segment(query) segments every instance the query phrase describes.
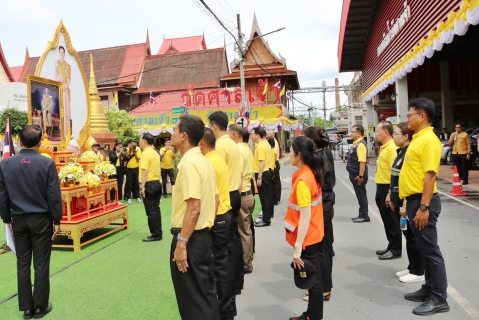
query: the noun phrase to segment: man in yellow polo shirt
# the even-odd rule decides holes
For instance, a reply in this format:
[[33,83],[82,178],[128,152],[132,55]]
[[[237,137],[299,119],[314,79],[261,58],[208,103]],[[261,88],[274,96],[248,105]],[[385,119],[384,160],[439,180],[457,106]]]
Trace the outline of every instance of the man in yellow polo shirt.
[[131,140],[131,148],[128,149],[127,157],[126,176],[126,184],[125,189],[124,200],[127,200],[129,205],[131,204],[132,192],[133,194],[133,198],[136,198],[137,202],[141,203],[140,197],[139,182],[139,163],[141,155],[141,150],[137,145],[136,141]]
[[264,128],[255,128],[251,134],[251,138],[256,144],[253,160],[253,170],[257,183],[258,191],[262,208],[262,221],[255,223],[255,227],[263,227],[270,226],[271,222],[271,216],[274,216],[274,206],[271,197],[272,193],[267,189],[272,187],[272,182],[270,172],[270,163],[272,155],[271,147],[266,140],[266,132]]
[[166,137],[164,147],[160,149],[161,165],[161,176],[163,184],[163,192],[164,198],[168,198],[167,191],[167,176],[170,180],[171,186],[172,188],[175,184],[175,178],[173,164],[174,164],[175,156],[174,148],[171,145],[171,139]]
[[213,226],[219,203],[215,173],[211,163],[202,155],[198,145],[204,134],[204,124],[201,118],[193,115],[180,116],[172,135],[172,146],[178,149],[181,156],[181,160],[178,165],[178,172],[175,186],[172,195],[172,211],[171,232],[173,236],[170,257],[170,269],[180,315],[182,319],[206,319],[219,320],[219,313],[216,288],[214,280],[214,259],[212,249],[212,243],[210,230]]
[[462,124],[458,123],[455,127],[456,132],[450,135],[449,144],[452,145],[452,153],[451,153],[453,165],[457,166],[459,174],[461,180],[463,180],[462,184],[467,186],[469,173],[468,172],[468,160],[470,159],[471,145],[471,141],[470,137],[468,133],[463,131]]
[[159,181],[161,172],[160,161],[160,157],[153,146],[154,138],[150,133],[144,133],[140,141],[140,147],[143,151],[139,165],[140,172],[139,176],[140,192],[142,196],[146,214],[148,218],[148,224],[151,235],[144,239],[143,242],[150,242],[162,240],[162,231],[161,212],[159,207],[161,196],[161,185]]
[[252,226],[252,215],[255,205],[255,201],[251,187],[251,180],[253,177],[253,170],[252,166],[253,156],[252,152],[248,144],[249,138],[249,134],[247,130],[236,124],[229,125],[228,131],[231,138],[238,145],[241,157],[241,165],[243,169],[242,181],[243,181],[241,193],[241,206],[238,221],[238,228],[241,238],[243,250],[243,257],[244,273],[251,273],[253,269],[253,234],[254,226]]
[[231,257],[228,249],[230,245],[231,213],[229,190],[229,177],[228,168],[224,160],[219,155],[215,149],[215,137],[213,132],[210,128],[206,128],[203,137],[199,144],[200,149],[202,153],[210,162],[215,170],[216,180],[219,198],[219,205],[217,214],[214,225],[211,229],[211,233],[213,248],[213,252],[215,259],[215,281],[217,290],[220,319],[233,319],[236,313],[236,308],[234,299],[234,290],[233,292],[235,277],[229,271],[231,261]]
[[399,213],[393,212],[386,200],[389,190],[391,182],[391,170],[397,155],[397,148],[392,137],[393,129],[391,122],[387,121],[380,121],[376,128],[376,137],[382,145],[380,148],[375,177],[376,186],[377,186],[375,199],[383,222],[384,228],[388,242],[387,248],[383,250],[376,250],[379,260],[386,260],[400,258],[402,254],[402,237],[399,222]]
[[274,174],[277,178],[273,180],[273,183],[275,190],[274,198],[273,199],[274,205],[278,205],[281,199],[281,189],[282,189],[280,177],[280,165],[279,161],[280,149],[279,144],[275,136],[275,132],[271,130],[270,129],[267,133],[267,137],[272,137],[274,140],[274,152],[276,156],[274,160],[275,161],[274,170]]
[[349,174],[349,178],[353,186],[359,205],[359,216],[351,220],[356,223],[371,222],[368,213],[368,204],[366,186],[368,180],[367,155],[367,147],[363,138],[364,134],[364,128],[360,125],[352,126],[351,136],[353,143],[349,151],[346,168]]
[[442,150],[441,142],[433,132],[431,125],[434,118],[435,110],[434,102],[425,98],[419,98],[409,102],[409,111],[407,115],[409,129],[415,132],[412,140],[405,155],[404,162],[399,179],[399,196],[407,201],[406,209],[410,228],[414,235],[417,246],[423,257],[426,283],[418,291],[405,295],[406,300],[424,302],[413,310],[413,314],[424,315],[429,315],[439,312],[446,312],[450,310],[447,301],[447,279],[444,259],[438,245],[437,223],[441,210],[441,202],[437,190],[436,179],[439,169]]
[[242,249],[242,245],[238,229],[238,217],[241,204],[241,197],[240,195],[242,183],[241,174],[242,176],[242,169],[240,165],[240,155],[238,147],[234,141],[229,136],[227,132],[228,120],[226,113],[217,110],[208,116],[209,126],[215,134],[216,142],[216,150],[220,156],[224,159],[228,167],[229,179],[229,184],[230,202],[232,215],[232,219],[230,237],[232,262],[230,272],[236,276],[235,285],[235,292],[240,295],[244,282],[244,275],[242,259],[243,254]]

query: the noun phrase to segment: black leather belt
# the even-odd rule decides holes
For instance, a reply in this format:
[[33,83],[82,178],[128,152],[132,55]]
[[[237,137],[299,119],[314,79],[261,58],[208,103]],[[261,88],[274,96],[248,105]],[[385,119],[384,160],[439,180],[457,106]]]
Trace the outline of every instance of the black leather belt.
[[[419,200],[421,199],[423,194],[422,193],[420,194],[414,194],[406,197],[407,202],[408,201],[420,199]],[[433,196],[438,194],[436,193],[434,193]]]
[[[180,234],[182,229],[180,228],[171,228],[171,233],[172,235],[176,235]],[[205,229],[198,230],[194,230],[193,234],[207,233],[209,232],[209,228],[203,228]]]
[[250,190],[246,192],[241,192],[241,197],[251,195],[252,194],[252,190]]

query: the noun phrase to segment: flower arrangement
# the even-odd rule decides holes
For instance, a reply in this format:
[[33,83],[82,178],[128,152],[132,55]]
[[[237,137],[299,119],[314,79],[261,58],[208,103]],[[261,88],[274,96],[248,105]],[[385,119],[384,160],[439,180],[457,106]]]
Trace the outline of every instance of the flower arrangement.
[[99,186],[101,181],[99,177],[96,175],[90,172],[87,172],[80,181],[81,184],[84,185],[88,186],[90,188],[95,188]]
[[86,151],[88,152],[84,152],[79,159],[79,161],[90,162],[97,162],[97,163],[101,161],[101,156],[92,151]]
[[109,176],[116,175],[116,170],[115,166],[110,163],[111,162],[104,161],[102,162],[97,163],[94,169],[94,173],[99,176]]
[[80,164],[76,163],[69,163],[61,168],[59,173],[58,176],[62,183],[71,183],[78,182],[83,178],[84,174],[83,168]]

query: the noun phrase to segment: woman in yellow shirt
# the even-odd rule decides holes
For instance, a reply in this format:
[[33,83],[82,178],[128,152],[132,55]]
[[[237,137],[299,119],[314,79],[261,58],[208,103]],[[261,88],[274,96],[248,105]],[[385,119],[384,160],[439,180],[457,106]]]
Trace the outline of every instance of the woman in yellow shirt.
[[313,140],[307,137],[302,136],[293,140],[290,156],[291,164],[299,169],[293,174],[292,187],[289,199],[289,204],[284,223],[287,241],[294,249],[292,267],[309,274],[304,267],[306,261],[315,266],[314,285],[302,288],[308,290],[309,298],[308,309],[301,316],[289,318],[292,320],[317,320],[323,318],[323,292],[321,276],[321,264],[320,259],[324,259],[324,250],[321,242],[324,236],[324,224],[321,186],[323,185],[322,159],[317,152]]

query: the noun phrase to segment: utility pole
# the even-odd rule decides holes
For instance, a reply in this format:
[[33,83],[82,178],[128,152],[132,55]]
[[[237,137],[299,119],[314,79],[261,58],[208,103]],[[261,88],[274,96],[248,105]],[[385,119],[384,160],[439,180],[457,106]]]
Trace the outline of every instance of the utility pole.
[[238,36],[238,44],[237,42],[239,52],[240,54],[240,75],[241,97],[241,102],[242,100],[241,106],[241,110],[243,115],[246,115],[245,110],[246,112],[246,95],[245,84],[244,65],[244,61],[243,42],[241,30],[240,15],[241,14],[237,14]]
[[[323,89],[323,109],[324,119],[323,128],[326,129],[326,102],[325,93],[326,93]],[[326,82],[324,79],[322,82],[322,86],[324,87],[326,86]]]
[[310,126],[314,126],[314,120],[311,114],[312,110],[313,112],[313,106],[311,101],[311,106],[309,110],[309,118]]

